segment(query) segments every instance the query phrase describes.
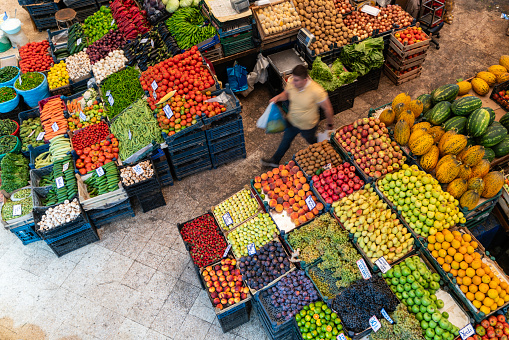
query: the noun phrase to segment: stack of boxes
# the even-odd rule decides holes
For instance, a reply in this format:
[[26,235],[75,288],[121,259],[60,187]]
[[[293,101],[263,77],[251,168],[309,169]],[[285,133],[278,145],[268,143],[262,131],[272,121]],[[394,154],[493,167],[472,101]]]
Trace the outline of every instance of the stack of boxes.
[[59,9],[58,5],[54,2],[49,0],[18,0],[19,4],[25,8],[28,12],[32,19],[37,29],[40,31],[51,28],[57,28],[57,23],[55,19],[55,14]]
[[64,0],[64,2],[68,8],[73,8],[76,12],[76,20],[82,22],[89,16],[95,13],[99,8],[99,7],[95,0]]

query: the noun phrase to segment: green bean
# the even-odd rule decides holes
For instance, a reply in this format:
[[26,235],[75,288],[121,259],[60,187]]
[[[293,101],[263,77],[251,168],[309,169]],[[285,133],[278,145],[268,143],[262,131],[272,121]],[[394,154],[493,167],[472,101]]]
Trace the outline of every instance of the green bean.
[[[15,87],[16,89],[25,91],[33,89],[37,87],[44,81],[44,77],[41,73],[35,72],[28,72],[23,74],[17,79],[15,83]],[[20,77],[22,81],[21,86],[20,84]]]
[[7,66],[0,69],[0,83],[4,83],[7,82],[12,79],[17,75],[19,71],[16,67],[11,66]]
[[[6,221],[24,216],[31,212],[33,208],[32,197],[29,196],[19,201],[13,201],[6,199],[2,207],[1,213],[3,221]],[[14,216],[13,214],[15,205],[21,205],[21,214]],[[23,189],[19,191],[27,191],[30,195],[30,189]]]
[[0,136],[10,135],[11,134],[15,132],[17,128],[17,126],[15,122],[9,119],[1,119],[0,122]]
[[4,87],[0,88],[0,103],[6,102],[11,100],[15,98],[16,97],[16,93],[14,89],[9,87]]

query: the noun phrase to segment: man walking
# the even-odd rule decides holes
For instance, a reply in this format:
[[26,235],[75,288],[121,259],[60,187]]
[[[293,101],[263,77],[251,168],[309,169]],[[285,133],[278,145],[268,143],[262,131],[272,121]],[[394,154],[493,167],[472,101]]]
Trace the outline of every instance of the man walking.
[[262,165],[270,167],[278,167],[281,160],[290,147],[292,142],[299,133],[309,144],[313,144],[317,142],[317,127],[320,119],[319,110],[320,106],[325,112],[328,124],[328,130],[332,130],[333,126],[333,112],[332,105],[325,90],[308,76],[308,70],[304,65],[299,65],[294,68],[284,91],[280,94],[272,98],[270,102],[275,103],[282,101],[289,100],[289,108],[287,118],[287,125],[281,142],[275,154],[269,159],[261,159]]

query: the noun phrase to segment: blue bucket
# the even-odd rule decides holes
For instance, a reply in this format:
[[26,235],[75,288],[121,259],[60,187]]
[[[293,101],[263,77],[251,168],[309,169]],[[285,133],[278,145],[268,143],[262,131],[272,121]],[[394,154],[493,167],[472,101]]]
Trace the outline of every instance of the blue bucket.
[[[6,102],[0,103],[0,113],[7,113],[13,110],[18,106],[20,99],[20,97],[18,93],[16,91],[16,97]],[[5,87],[12,88],[15,90],[12,86],[0,86],[0,88]]]
[[[3,83],[0,83],[0,87],[10,86],[14,86],[14,82],[17,80],[20,75],[20,69],[18,67],[14,66],[5,66],[8,67],[13,67],[17,69],[18,70],[18,74],[13,78],[10,80]],[[3,69],[2,67],[0,70]]]
[[25,91],[17,89],[14,85],[14,87],[17,93],[21,95],[24,99],[27,105],[33,108],[38,106],[38,102],[43,99],[50,97],[50,93],[49,91],[47,79],[45,75],[40,72],[36,72],[43,75],[44,79],[42,83],[37,87],[33,89]]

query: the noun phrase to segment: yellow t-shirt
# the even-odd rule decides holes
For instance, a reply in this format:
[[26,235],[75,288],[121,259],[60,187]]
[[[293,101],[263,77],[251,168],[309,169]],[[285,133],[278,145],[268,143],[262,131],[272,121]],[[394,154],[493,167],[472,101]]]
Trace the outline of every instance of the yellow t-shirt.
[[292,76],[287,80],[287,85],[285,89],[288,94],[289,103],[289,107],[287,119],[294,126],[302,130],[308,130],[313,128],[318,124],[320,116],[319,115],[319,104],[327,99],[327,93],[321,85],[310,79],[302,90],[295,88],[292,81]]

